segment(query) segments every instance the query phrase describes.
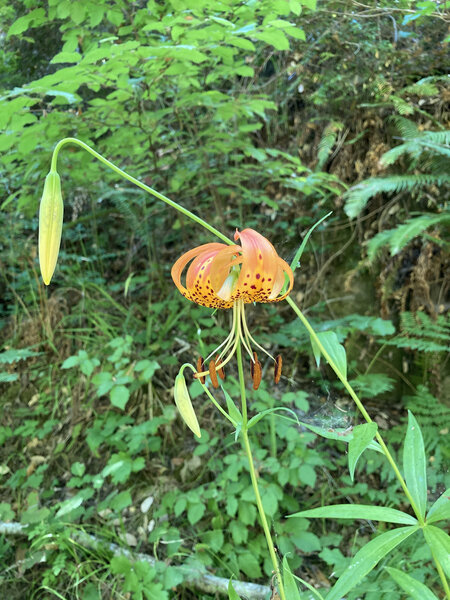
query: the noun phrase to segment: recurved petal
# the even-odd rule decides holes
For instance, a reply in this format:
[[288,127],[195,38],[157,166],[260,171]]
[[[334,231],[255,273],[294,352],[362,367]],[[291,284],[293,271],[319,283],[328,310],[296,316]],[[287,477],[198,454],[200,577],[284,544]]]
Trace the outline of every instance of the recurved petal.
[[264,302],[270,301],[275,285],[279,288],[274,297],[278,294],[283,284],[279,285],[280,278],[279,269],[279,261],[281,260],[272,244],[263,236],[257,232],[251,229],[246,229],[241,232],[236,231],[235,239],[240,238],[242,246],[242,251],[243,261],[236,291],[247,303],[255,301]]
[[[282,300],[287,297],[292,289],[293,285],[293,274],[292,270],[288,264],[282,259],[278,257],[278,267],[273,288],[268,298],[268,300],[272,302],[276,302]],[[285,293],[280,297],[279,295],[284,285],[285,281],[285,274],[287,274],[289,279],[289,284],[287,289]]]
[[208,243],[210,244],[205,244],[192,249],[181,256],[174,264],[171,270],[171,276],[176,286],[183,295],[186,295],[187,289],[181,282],[181,276],[184,269],[189,262],[193,259],[205,252],[212,251],[219,251],[226,244],[214,243]]

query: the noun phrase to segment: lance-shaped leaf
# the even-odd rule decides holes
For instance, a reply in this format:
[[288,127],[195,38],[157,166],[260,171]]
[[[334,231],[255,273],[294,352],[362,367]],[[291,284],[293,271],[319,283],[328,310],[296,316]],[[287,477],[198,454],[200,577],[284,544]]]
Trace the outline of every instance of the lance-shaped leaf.
[[390,567],[386,567],[386,569],[399,586],[414,600],[438,600],[438,598],[422,583],[416,579],[397,569]]
[[431,523],[446,519],[450,519],[450,488],[446,489],[442,495],[437,499],[428,512],[426,519],[427,523]]
[[364,578],[376,565],[379,561],[398,545],[419,529],[419,526],[409,526],[395,529],[382,534],[369,542],[359,550],[333,587],[326,596],[326,600],[340,600]]
[[198,422],[188,391],[182,369],[176,377],[174,387],[174,396],[175,402],[181,416],[186,424],[196,436],[200,438],[201,436],[200,428]]
[[347,504],[340,504],[338,505],[332,505],[298,512],[288,516],[291,517],[314,518],[350,519],[360,519],[381,521],[401,524],[414,525],[418,521],[412,516],[396,509],[385,507],[380,507],[369,505]]
[[290,569],[286,556],[283,559],[283,580],[286,596],[290,600],[301,600],[301,596],[297,585],[294,577]]
[[423,528],[423,532],[427,543],[444,570],[447,576],[450,577],[450,537],[446,532],[439,528],[431,525]]
[[366,448],[370,445],[377,430],[377,424],[373,422],[359,425],[353,428],[353,438],[349,441],[348,456],[348,460],[349,470],[352,481],[353,481],[356,464],[359,458]]
[[423,439],[420,428],[412,413],[408,410],[408,425],[403,450],[403,464],[406,483],[421,515],[425,516],[427,496],[426,465],[426,459]]
[[55,269],[60,245],[64,210],[61,190],[60,177],[56,171],[51,170],[48,174],[45,180],[44,189],[40,205],[39,218],[39,258],[41,273],[45,284],[49,285]]
[[228,596],[229,600],[242,600],[240,599],[233,586],[231,578],[228,583],[228,589],[227,587]]
[[[340,344],[336,333],[331,331],[317,333],[317,336],[325,351],[326,351],[344,379],[347,379],[347,369],[346,352],[344,346]],[[311,343],[317,366],[320,365],[321,350],[315,339],[311,337]]]

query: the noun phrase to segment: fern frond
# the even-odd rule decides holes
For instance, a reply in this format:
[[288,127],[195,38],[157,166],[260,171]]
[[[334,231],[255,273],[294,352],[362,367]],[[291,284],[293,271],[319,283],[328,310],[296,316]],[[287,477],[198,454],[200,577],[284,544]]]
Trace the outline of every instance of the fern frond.
[[430,96],[437,95],[439,92],[437,86],[429,82],[422,80],[407,86],[401,90],[400,94],[414,94],[420,96]]
[[316,169],[317,171],[321,171],[336,141],[337,136],[337,132],[343,128],[343,124],[339,122],[332,122],[326,127],[324,131],[321,139],[318,145],[318,161]]
[[450,320],[448,316],[440,315],[434,320],[424,312],[411,313],[411,312],[401,313],[400,335],[395,338],[384,343],[388,345],[392,345],[399,348],[408,348],[418,350],[421,352],[446,352],[450,351]]
[[408,139],[417,137],[420,133],[418,128],[416,124],[412,121],[403,117],[396,115],[391,115],[390,119],[394,124],[401,137]]
[[411,218],[407,222],[389,230],[382,231],[374,236],[368,243],[367,252],[369,260],[373,261],[379,250],[384,246],[389,244],[391,257],[399,252],[414,238],[433,225],[450,222],[450,213],[442,213],[440,214],[423,214],[417,217]]
[[434,185],[441,186],[450,183],[450,175],[442,174],[419,174],[415,175],[399,175],[383,178],[370,178],[361,182],[349,190],[344,194],[345,204],[344,209],[349,218],[354,218],[358,216],[365,207],[369,199],[379,193],[389,193],[389,194],[416,189],[426,185]]
[[404,121],[401,125],[408,135],[405,143],[391,149],[382,156],[380,162],[385,165],[389,165],[396,161],[402,154],[410,154],[414,159],[418,159],[422,153],[426,152],[435,153],[443,156],[450,157],[450,130],[440,131],[427,131],[411,137],[412,129],[403,126],[406,119],[402,119]]
[[442,430],[445,423],[450,423],[450,408],[441,402],[429,392],[428,388],[419,384],[415,396],[407,396],[404,398],[406,407],[414,413],[420,423],[422,433],[427,453],[429,453],[441,443],[445,444],[446,440],[446,432]]

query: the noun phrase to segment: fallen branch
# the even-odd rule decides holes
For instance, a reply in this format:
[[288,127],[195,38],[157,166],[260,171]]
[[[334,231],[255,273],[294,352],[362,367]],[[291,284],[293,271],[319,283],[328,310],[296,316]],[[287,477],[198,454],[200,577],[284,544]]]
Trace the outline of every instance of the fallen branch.
[[[133,552],[127,549],[121,547],[116,544],[103,540],[81,531],[72,533],[72,539],[81,545],[95,550],[103,548],[108,550],[115,556],[124,556],[135,562],[146,562],[154,566],[156,562],[154,558],[144,553]],[[223,578],[208,574],[200,573],[192,573],[191,567],[189,567],[190,576],[187,580],[191,583],[199,590],[212,594],[217,593],[227,596],[228,579]],[[238,595],[247,600],[266,600],[270,595],[271,591],[269,587],[248,582],[242,582],[233,580],[233,586]],[[7,536],[17,536],[26,535],[27,526],[20,523],[14,522],[7,523],[0,521],[0,534]]]

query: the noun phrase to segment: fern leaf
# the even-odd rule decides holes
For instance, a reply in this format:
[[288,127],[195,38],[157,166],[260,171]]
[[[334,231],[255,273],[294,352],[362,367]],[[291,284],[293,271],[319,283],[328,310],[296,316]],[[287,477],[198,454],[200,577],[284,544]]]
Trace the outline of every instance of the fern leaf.
[[434,225],[450,221],[450,213],[443,214],[424,214],[408,220],[407,222],[389,230],[383,231],[374,236],[368,243],[368,248],[367,252],[369,260],[372,262],[381,247],[389,244],[391,257],[399,252],[415,237],[419,235],[425,230]]
[[352,188],[344,195],[345,203],[344,209],[349,218],[354,218],[358,216],[365,207],[369,199],[379,193],[394,193],[406,190],[411,190],[426,185],[443,185],[450,182],[450,176],[443,174],[436,175],[432,174],[419,174],[417,175],[400,175],[383,178],[370,178],[361,182]]
[[317,171],[321,171],[336,141],[337,132],[343,128],[343,124],[339,122],[331,122],[325,129],[322,137],[319,143],[318,148],[318,161],[316,169]]
[[394,115],[389,118],[394,124],[401,137],[408,139],[417,137],[420,133],[418,128],[416,124],[412,121],[401,116]]

